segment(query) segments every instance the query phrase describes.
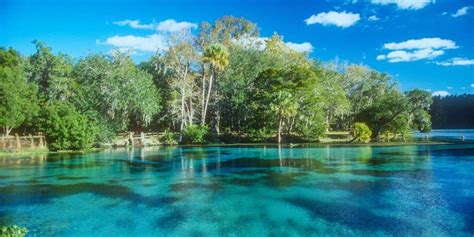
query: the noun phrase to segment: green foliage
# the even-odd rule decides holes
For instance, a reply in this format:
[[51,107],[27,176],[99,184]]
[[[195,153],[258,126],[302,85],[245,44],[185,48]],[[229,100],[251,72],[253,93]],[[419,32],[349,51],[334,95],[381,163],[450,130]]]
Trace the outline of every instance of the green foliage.
[[46,138],[48,145],[51,150],[75,150],[89,148],[94,144],[98,131],[96,124],[91,121],[84,115],[80,113],[70,104],[57,102],[52,102],[46,106],[41,117],[41,130],[45,132]]
[[[43,43],[35,41],[36,53],[24,59],[13,50],[0,49],[0,123],[7,132],[16,127],[26,131],[37,126],[47,133],[50,149],[80,149],[89,147],[95,142],[109,141],[119,132],[166,131],[162,143],[175,144],[173,133],[180,132],[184,143],[202,144],[209,140],[209,131],[212,126],[213,137],[229,141],[270,141],[277,135],[279,141],[316,141],[330,131],[347,131],[355,126],[354,122],[362,122],[374,132],[360,135],[363,141],[384,134],[404,134],[411,129],[426,131],[432,129],[430,112],[438,114],[447,106],[431,111],[432,97],[427,91],[417,90],[401,93],[391,76],[360,65],[345,65],[315,61],[303,53],[292,50],[278,33],[263,41],[258,38],[259,30],[256,24],[242,18],[224,16],[212,23],[202,22],[198,32],[186,31],[166,35],[170,48],[165,52],[159,52],[137,66],[129,55],[116,51],[110,54],[90,54],[75,61],[65,54],[57,53]],[[40,107],[44,108],[40,121],[33,119]],[[449,107],[457,107],[451,103]]]
[[186,127],[185,127],[183,131],[183,143],[186,144],[202,144],[206,142],[209,135],[209,129],[207,126],[199,125],[190,125]]
[[422,132],[427,132],[431,131],[431,116],[429,113],[432,103],[433,105],[433,100],[431,95],[428,91],[418,90],[420,89],[415,89],[408,92],[407,96],[410,102],[410,110],[412,122],[412,128],[418,130]]
[[24,227],[19,227],[15,225],[11,226],[4,226],[0,227],[0,237],[25,237],[28,232],[28,230]]
[[103,55],[90,55],[80,60],[74,68],[74,75],[81,88],[80,102],[76,105],[83,111],[96,111],[95,115],[101,116],[93,119],[100,121],[104,121],[116,131],[124,131],[131,125],[142,127],[148,126],[154,116],[160,111],[161,107],[159,90],[155,86],[151,76],[147,73],[137,68],[129,56],[117,52],[111,57],[107,57]]
[[366,123],[370,127],[373,132],[373,136],[376,137],[381,133],[396,133],[406,129],[401,129],[409,126],[409,122],[407,114],[409,103],[407,98],[402,93],[397,90],[392,89],[392,90],[387,91],[376,100],[369,106],[359,113],[355,121],[361,121]]
[[176,145],[178,144],[175,138],[175,134],[168,129],[166,129],[162,137],[160,142],[163,144],[168,145]]
[[366,143],[370,142],[372,134],[372,132],[369,128],[365,123],[361,123],[357,122],[354,124],[353,135],[355,140],[361,142]]
[[216,43],[208,46],[205,50],[203,56],[203,60],[205,63],[209,63],[212,69],[213,70],[218,71],[222,71],[229,63],[229,53],[227,49],[224,45]]
[[27,82],[21,65],[21,59],[17,52],[11,49],[8,50],[0,49],[0,126],[2,126],[6,135],[10,132],[12,128],[16,128],[22,125],[26,121],[32,118],[39,110],[37,95],[37,88],[34,84]]

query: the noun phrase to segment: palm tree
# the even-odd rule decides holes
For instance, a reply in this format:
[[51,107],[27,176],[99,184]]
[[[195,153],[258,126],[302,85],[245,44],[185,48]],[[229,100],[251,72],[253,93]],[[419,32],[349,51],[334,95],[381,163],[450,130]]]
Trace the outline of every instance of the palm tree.
[[[217,73],[223,70],[229,63],[229,54],[227,49],[224,45],[220,44],[212,44],[207,47],[203,55],[203,62],[209,64],[210,71],[209,84],[207,92],[207,95],[202,113],[202,118],[201,122],[204,126],[208,106],[214,78],[217,80]],[[203,93],[205,88],[203,83]],[[204,93],[203,95],[203,102],[204,100]]]

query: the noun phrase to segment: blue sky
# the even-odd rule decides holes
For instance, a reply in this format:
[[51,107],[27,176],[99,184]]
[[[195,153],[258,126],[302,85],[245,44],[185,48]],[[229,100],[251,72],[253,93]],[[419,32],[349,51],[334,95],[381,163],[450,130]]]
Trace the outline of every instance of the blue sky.
[[275,0],[227,0],[217,1],[207,0],[197,1],[185,0],[125,1],[121,0],[109,1],[51,1],[0,0],[0,47],[13,47],[24,54],[34,53],[34,47],[31,41],[37,39],[45,42],[57,52],[61,51],[77,58],[85,55],[90,52],[102,52],[106,53],[115,48],[125,48],[135,50],[134,58],[139,61],[149,57],[154,50],[167,48],[163,41],[163,35],[176,29],[189,28],[195,31],[195,25],[202,21],[212,21],[223,15],[242,16],[258,24],[261,31],[261,37],[267,37],[276,32],[284,36],[284,40],[296,49],[309,52],[311,57],[326,61],[335,60],[342,62],[365,64],[377,70],[389,73],[399,82],[402,89],[419,88],[442,94],[474,93],[474,0],[343,0],[335,1],[313,0],[295,0],[291,1]]

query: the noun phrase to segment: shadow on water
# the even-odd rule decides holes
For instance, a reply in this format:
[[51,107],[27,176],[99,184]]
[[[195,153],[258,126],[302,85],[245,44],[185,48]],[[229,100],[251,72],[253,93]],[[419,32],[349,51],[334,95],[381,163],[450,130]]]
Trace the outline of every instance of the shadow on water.
[[135,205],[142,204],[151,207],[161,206],[176,202],[180,198],[165,196],[143,196],[136,193],[129,188],[121,185],[109,184],[83,183],[77,183],[75,184],[60,185],[44,184],[16,185],[11,185],[0,187],[0,202],[4,207],[9,206],[13,207],[23,205],[29,205],[53,202],[55,198],[59,198],[77,194],[88,193],[103,197],[121,199],[124,201],[129,201],[132,206]]
[[396,236],[410,235],[415,233],[416,228],[410,223],[396,218],[384,216],[376,215],[366,208],[359,207],[351,205],[341,204],[337,202],[332,202],[328,203],[304,198],[290,198],[285,201],[302,208],[310,212],[314,218],[322,218],[326,220],[344,225],[354,229],[374,231],[381,230]]

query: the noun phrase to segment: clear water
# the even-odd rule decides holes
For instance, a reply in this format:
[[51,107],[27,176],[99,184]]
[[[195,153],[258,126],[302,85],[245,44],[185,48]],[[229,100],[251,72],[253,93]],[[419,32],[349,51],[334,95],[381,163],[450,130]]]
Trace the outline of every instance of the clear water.
[[416,138],[444,141],[448,140],[457,141],[462,141],[473,142],[474,140],[474,129],[435,129],[428,133],[424,133],[416,132],[414,136]]
[[54,155],[24,158],[0,158],[0,225],[18,225],[28,227],[32,236],[311,236],[319,235],[330,236],[474,236],[474,145],[459,144],[455,145],[366,146],[330,146],[289,148],[265,147],[154,148],[110,151],[80,155]]

